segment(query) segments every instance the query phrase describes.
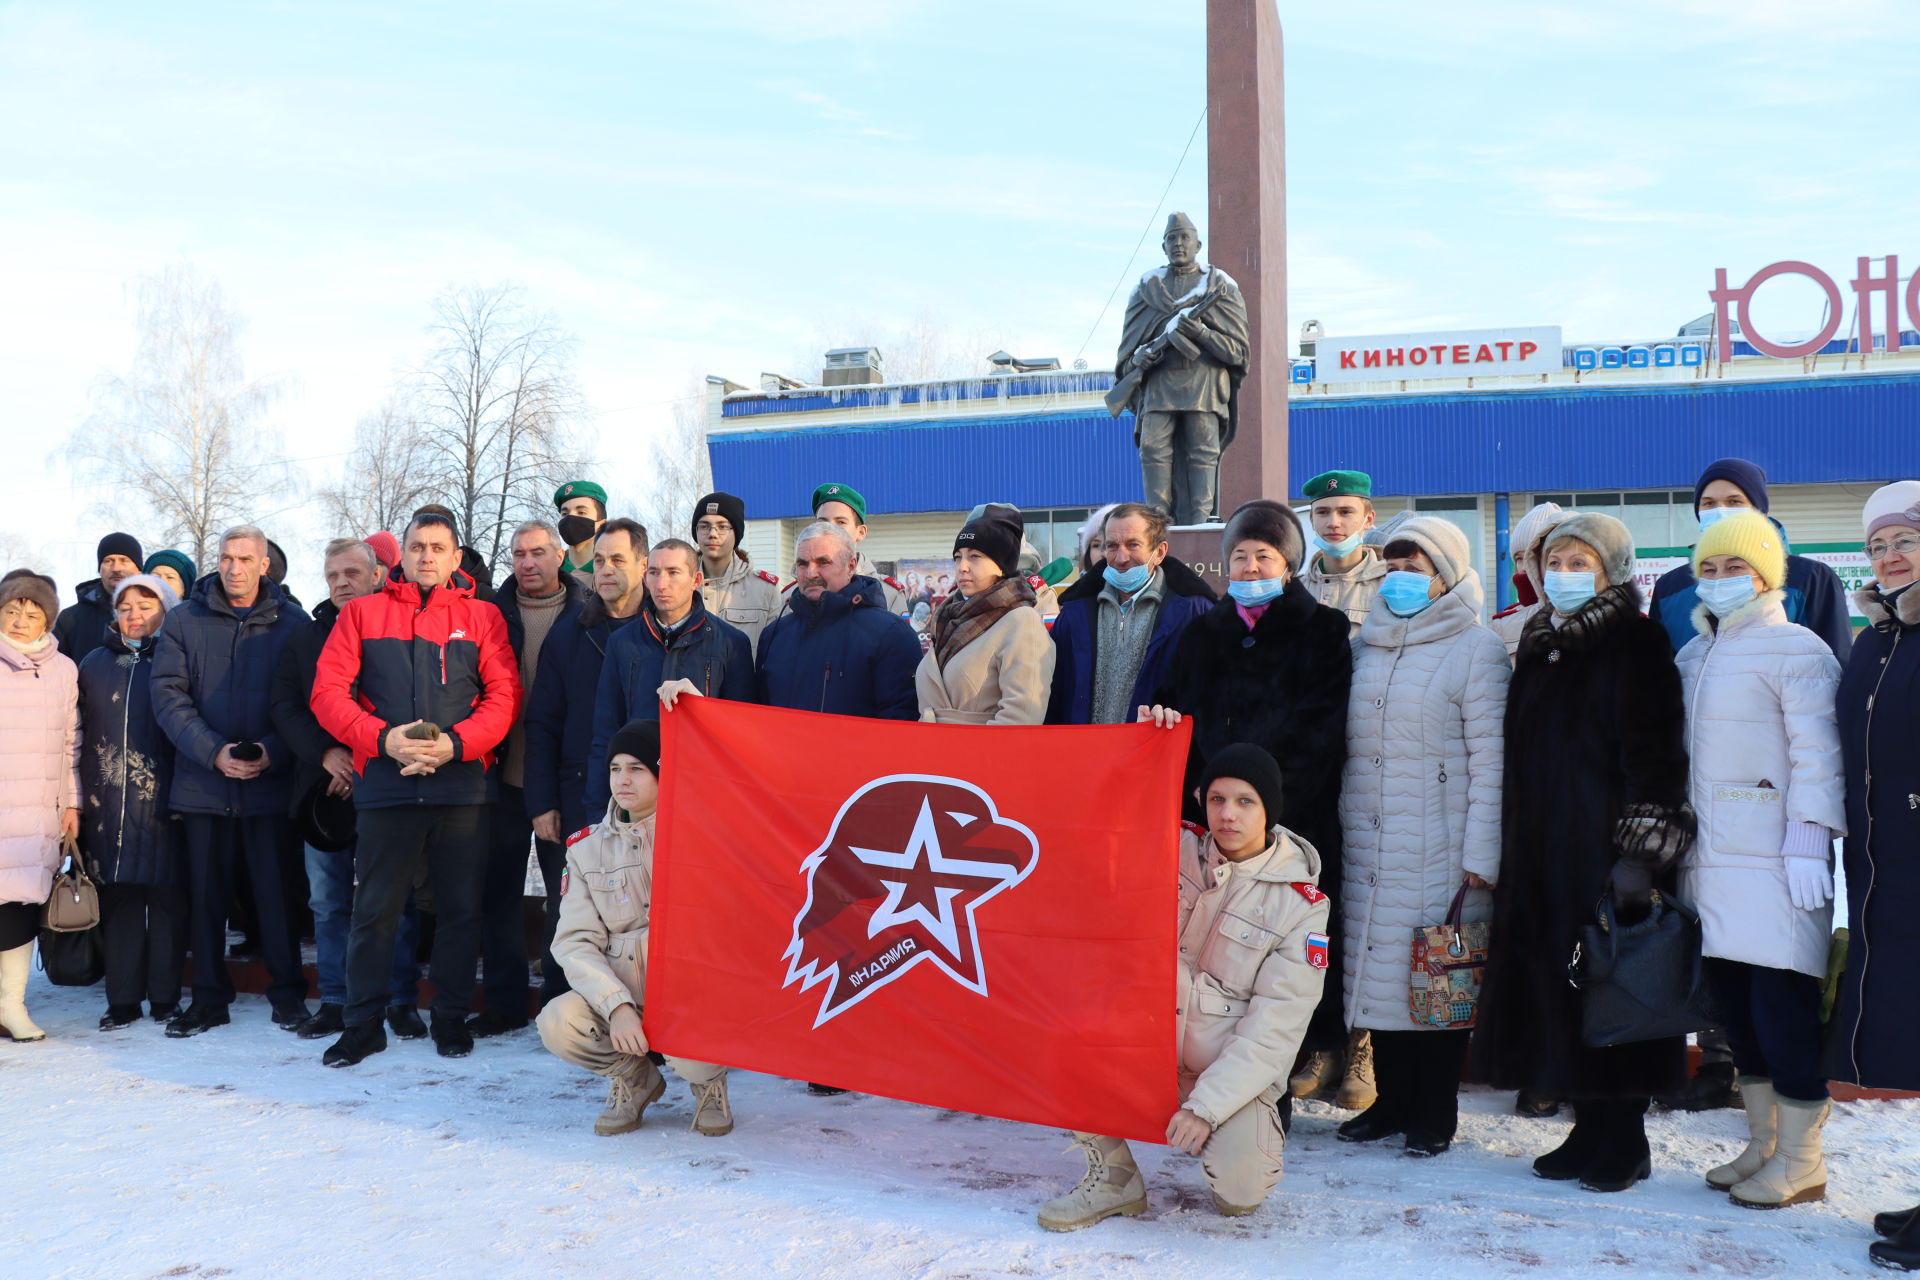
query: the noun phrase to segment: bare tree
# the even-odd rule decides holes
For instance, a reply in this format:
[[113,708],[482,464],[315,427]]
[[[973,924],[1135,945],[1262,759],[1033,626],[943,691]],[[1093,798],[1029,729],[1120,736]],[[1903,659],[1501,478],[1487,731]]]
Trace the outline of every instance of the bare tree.
[[642,522],[657,537],[690,535],[688,524],[694,503],[712,489],[711,468],[707,450],[707,384],[704,375],[690,375],[682,396],[673,402],[669,422],[644,432],[647,449],[645,468],[634,506]]
[[514,524],[547,511],[549,493],[577,463],[571,456],[571,428],[582,406],[569,364],[574,341],[545,316],[525,312],[518,287],[473,285],[449,290],[436,299],[433,331],[440,344],[411,382],[409,404],[418,429],[422,486],[455,511],[464,537],[491,565],[499,563]]
[[244,322],[227,307],[218,283],[189,266],[174,266],[138,282],[138,346],[131,371],[106,378],[96,390],[93,413],[66,446],[67,457],[87,480],[119,490],[110,508],[123,512],[127,499],[151,509],[166,542],[183,546],[198,564],[210,564],[219,532],[237,522],[259,519],[261,507],[292,487],[276,433],[262,421],[279,389],[271,383],[248,383],[236,345]]
[[413,511],[437,496],[430,474],[430,453],[416,415],[396,395],[356,424],[353,448],[344,463],[340,479],[316,494],[332,530],[343,536],[363,537],[377,530],[400,531]]

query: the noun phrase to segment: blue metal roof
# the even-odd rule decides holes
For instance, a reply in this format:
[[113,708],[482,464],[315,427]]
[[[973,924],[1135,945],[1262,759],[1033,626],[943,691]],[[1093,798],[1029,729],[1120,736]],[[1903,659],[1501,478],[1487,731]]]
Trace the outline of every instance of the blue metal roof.
[[1026,375],[999,375],[916,384],[858,385],[796,389],[752,395],[735,394],[722,403],[722,418],[866,407],[884,407],[981,399],[985,400],[1107,390],[1114,384],[1112,371],[1066,371]]
[[[1296,398],[1290,405],[1289,475],[1301,479],[1335,467],[1365,470],[1380,494],[1417,495],[1689,487],[1707,462],[1729,455],[1759,461],[1775,483],[1881,480],[1920,473],[1920,375],[1860,375],[1757,382],[1693,382],[1629,388],[1577,388],[1365,397]],[[1131,416],[1083,410],[1053,414],[932,419],[718,434],[708,440],[716,488],[738,494],[754,518],[803,517],[814,485],[837,480],[863,492],[873,513],[965,510],[981,500],[1009,501],[1026,508],[1089,506],[1142,497]]]

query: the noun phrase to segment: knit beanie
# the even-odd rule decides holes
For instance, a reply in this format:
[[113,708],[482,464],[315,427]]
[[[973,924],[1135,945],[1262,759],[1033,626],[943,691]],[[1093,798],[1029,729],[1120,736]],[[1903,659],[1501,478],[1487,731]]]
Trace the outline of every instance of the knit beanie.
[[157,551],[148,556],[142,567],[142,573],[152,574],[156,567],[170,567],[178,574],[182,582],[190,588],[198,579],[197,568],[193,562],[184,552],[170,548]]
[[1631,532],[1621,521],[1614,517],[1595,511],[1580,511],[1564,520],[1553,529],[1543,549],[1543,555],[1565,540],[1578,540],[1589,546],[1599,555],[1609,588],[1633,582],[1636,554]]
[[1284,790],[1279,766],[1268,751],[1254,743],[1237,743],[1222,748],[1207,759],[1198,783],[1199,794],[1203,807],[1208,788],[1218,778],[1232,778],[1248,783],[1262,799],[1267,827],[1282,823],[1284,810]]
[[1692,568],[1697,577],[1703,560],[1715,555],[1734,555],[1745,561],[1765,583],[1761,590],[1779,589],[1785,585],[1786,551],[1782,537],[1769,518],[1758,511],[1736,509],[1702,531],[1693,551]]
[[1756,464],[1741,458],[1723,458],[1711,463],[1705,468],[1696,482],[1693,505],[1696,516],[1699,511],[1701,496],[1705,487],[1714,480],[1726,480],[1739,488],[1757,510],[1765,512],[1770,508],[1765,471]]
[[1395,531],[1393,542],[1408,541],[1419,547],[1433,563],[1444,588],[1451,591],[1471,568],[1471,553],[1465,534],[1451,521],[1436,516],[1419,516],[1403,522]]
[[1298,572],[1304,559],[1304,536],[1298,517],[1284,504],[1265,499],[1253,499],[1236,509],[1225,522],[1222,539],[1222,560],[1230,561],[1233,548],[1242,541],[1253,540],[1271,545],[1281,553],[1291,575]]
[[143,564],[143,552],[138,540],[131,535],[123,532],[113,532],[102,538],[98,543],[95,564],[104,561],[109,555],[119,555],[127,558],[137,565]]
[[38,605],[45,612],[47,625],[51,627],[59,611],[57,591],[52,579],[30,570],[14,570],[0,581],[0,607],[15,599],[26,599]]
[[1863,511],[1864,536],[1869,539],[1878,531],[1889,526],[1902,526],[1920,529],[1920,481],[1906,480],[1892,483],[1879,488],[1868,498]]
[[691,521],[692,532],[697,536],[699,520],[705,516],[717,515],[728,521],[732,528],[737,545],[744,538],[746,519],[744,501],[737,496],[722,492],[714,492],[701,497],[694,506]]
[[629,722],[614,734],[609,742],[607,757],[610,763],[615,755],[627,754],[642,762],[658,779],[660,768],[660,727],[657,720],[637,719]]
[[1093,537],[1101,532],[1108,517],[1118,503],[1109,503],[1093,511],[1088,518],[1077,530],[1077,541],[1074,562],[1083,572],[1089,569],[1087,558],[1089,545]]
[[367,536],[364,540],[371,549],[382,566],[389,570],[397,567],[400,562],[400,548],[397,538],[390,532],[381,530]]
[[117,584],[114,590],[112,601],[116,609],[123,593],[130,588],[141,588],[154,595],[162,606],[163,613],[172,609],[180,603],[178,596],[166,582],[156,576],[143,573],[127,577]]
[[981,513],[968,521],[956,535],[954,550],[956,557],[961,548],[970,547],[988,556],[1000,569],[1003,576],[1010,577],[1017,573],[1024,536],[1024,517],[1018,509],[1007,504],[989,503]]
[[1565,510],[1554,502],[1543,502],[1528,510],[1513,527],[1510,539],[1511,553],[1516,560],[1533,549],[1544,536],[1564,518]]

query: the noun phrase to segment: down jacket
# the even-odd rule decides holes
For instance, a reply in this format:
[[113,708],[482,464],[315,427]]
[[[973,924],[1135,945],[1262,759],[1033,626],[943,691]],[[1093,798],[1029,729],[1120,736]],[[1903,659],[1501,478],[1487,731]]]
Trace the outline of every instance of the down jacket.
[[1677,656],[1686,705],[1691,801],[1698,821],[1695,842],[1682,867],[1681,894],[1702,916],[1703,954],[1769,968],[1788,969],[1825,978],[1833,914],[1831,904],[1816,910],[1798,910],[1791,902],[1782,847],[1790,821],[1813,823],[1840,835],[1845,831],[1843,764],[1834,708],[1841,666],[1819,635],[1787,620],[1781,592],[1776,589],[1715,624],[1704,608],[1695,609],[1699,633]]
[[[350,601],[340,613],[321,651],[312,687],[311,708],[320,727],[350,750],[362,781],[353,789],[358,810],[415,805],[461,805],[487,802],[487,775],[494,753],[516,719],[520,699],[519,676],[501,613],[493,604],[476,599],[473,579],[457,570],[451,581],[424,594],[416,585],[392,574],[381,591]],[[418,719],[434,722],[453,740],[454,759],[430,774],[402,776],[398,762],[383,753],[386,731]]]
[[917,636],[907,622],[886,610],[881,580],[857,573],[846,587],[811,601],[795,589],[789,591],[785,610],[760,635],[754,699],[764,705],[871,718],[913,720],[919,716],[913,674],[922,656]]
[[154,716],[150,685],[156,642],[152,637],[135,649],[113,628],[109,628],[98,646],[81,662],[78,674],[81,718],[82,846],[103,882],[124,884],[171,885],[183,882],[176,824],[167,805],[175,750]]
[[551,949],[572,987],[604,1021],[623,1003],[641,1007],[644,986],[651,896],[655,821],[653,814],[636,822],[621,822],[611,801],[602,822],[569,838],[566,854],[567,877]]
[[[1347,722],[1347,756],[1340,796],[1344,854],[1341,912],[1345,963],[1343,996],[1347,1025],[1393,1031],[1432,1029],[1411,1020],[1409,1009],[1409,949],[1414,929],[1442,923],[1468,871],[1494,882],[1499,875],[1505,705],[1510,669],[1501,639],[1477,621],[1482,588],[1470,570],[1452,589],[1414,617],[1400,618],[1376,600],[1354,643],[1354,670]],[[1492,916],[1491,894],[1474,889],[1464,903],[1463,919],[1482,922]]]
[[[310,621],[306,612],[286,598],[279,585],[263,577],[255,603],[242,618],[229,603],[218,574],[203,575],[186,601],[169,611],[155,641],[151,689],[156,718],[177,751],[169,805],[175,812],[250,817],[280,814],[288,808],[295,761],[270,716],[273,679],[286,642]],[[268,770],[247,780],[228,778],[213,763],[224,745],[257,741],[267,750]]]
[[0,902],[44,904],[59,860],[60,823],[64,809],[80,807],[77,765],[80,747],[76,666],[53,642],[28,655],[0,637]]
[[1198,828],[1183,824],[1179,857],[1178,1072],[1184,1108],[1217,1127],[1290,1073],[1322,991],[1328,952],[1328,902],[1317,886],[1320,859],[1313,847],[1282,826],[1272,827],[1273,842],[1265,852],[1238,864],[1229,861]]
[[1044,722],[1055,662],[1055,651],[1046,625],[1037,607],[1023,605],[1010,609],[951,657],[943,668],[931,649],[922,659],[914,677],[922,720],[941,723],[1038,725]]

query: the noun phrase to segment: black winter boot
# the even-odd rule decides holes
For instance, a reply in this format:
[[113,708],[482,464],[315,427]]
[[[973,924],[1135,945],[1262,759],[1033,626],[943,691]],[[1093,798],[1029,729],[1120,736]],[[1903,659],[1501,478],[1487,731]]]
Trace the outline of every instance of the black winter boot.
[[1689,1112],[1698,1112],[1741,1105],[1732,1062],[1709,1062],[1703,1064],[1684,1089],[1672,1097],[1662,1099],[1663,1104],[1673,1110]]
[[356,1026],[347,1027],[339,1039],[322,1054],[323,1066],[334,1067],[356,1065],[372,1054],[383,1051],[387,1046],[386,1034],[380,1023],[376,1021]]
[[1565,1181],[1579,1178],[1598,1151],[1601,1123],[1597,1113],[1599,1104],[1575,1101],[1572,1105],[1575,1119],[1571,1130],[1561,1145],[1537,1158],[1532,1164],[1535,1175],[1546,1180]]
[[1920,1212],[1920,1206],[1912,1206],[1904,1208],[1877,1213],[1872,1221],[1875,1233],[1883,1237],[1891,1238],[1899,1234]]
[[346,1029],[343,1019],[344,1007],[340,1003],[322,1002],[317,1011],[295,1030],[299,1038],[308,1040],[321,1039],[339,1035]]
[[1910,1216],[1905,1225],[1888,1239],[1872,1243],[1868,1249],[1869,1259],[1880,1267],[1891,1270],[1908,1271],[1920,1270],[1920,1215]]
[[464,1058],[472,1052],[474,1042],[463,1017],[434,1015],[431,1020],[431,1034],[439,1056],[447,1058]]
[[1561,1099],[1556,1095],[1545,1091],[1522,1089],[1516,1095],[1513,1111],[1517,1115],[1530,1118],[1548,1118],[1560,1113]]
[[1628,1190],[1651,1173],[1650,1150],[1644,1127],[1648,1098],[1608,1100],[1600,1105],[1598,1144],[1594,1155],[1580,1175],[1581,1186],[1586,1190],[1611,1193]]

